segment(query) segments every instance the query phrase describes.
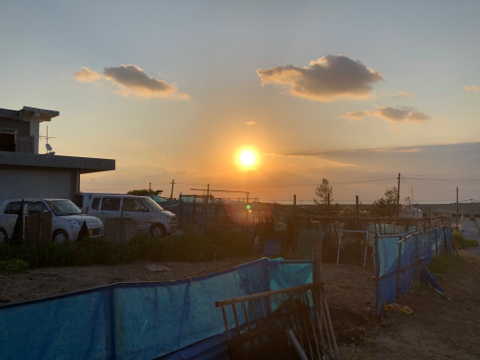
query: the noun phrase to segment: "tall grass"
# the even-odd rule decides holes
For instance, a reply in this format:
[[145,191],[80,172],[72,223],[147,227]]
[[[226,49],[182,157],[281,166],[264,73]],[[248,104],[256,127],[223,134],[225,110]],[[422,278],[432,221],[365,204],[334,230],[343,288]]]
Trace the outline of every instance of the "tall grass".
[[183,234],[159,239],[146,235],[140,235],[126,245],[111,243],[103,238],[91,239],[77,242],[51,243],[40,245],[27,244],[15,245],[0,244],[0,261],[7,261],[18,259],[27,262],[31,267],[70,266],[82,266],[99,264],[104,265],[114,265],[124,263],[129,263],[136,260],[147,260],[157,262],[172,261],[201,262],[228,257],[247,256],[254,252],[253,244],[246,234],[240,234],[222,235],[214,232],[202,234],[187,232]]

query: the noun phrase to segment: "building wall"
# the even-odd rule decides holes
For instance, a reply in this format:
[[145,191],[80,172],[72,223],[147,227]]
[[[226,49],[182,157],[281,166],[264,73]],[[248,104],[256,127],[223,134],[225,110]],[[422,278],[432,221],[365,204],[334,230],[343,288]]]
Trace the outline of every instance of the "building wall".
[[10,119],[4,118],[0,118],[0,129],[4,129],[17,130],[18,135],[19,134],[26,135],[31,135],[30,130],[30,126],[29,122]]
[[0,177],[1,181],[0,192],[0,202],[7,199],[16,198],[32,197],[45,198],[63,198],[72,199],[73,195],[78,192],[79,182],[78,171],[67,169],[41,169],[29,168],[19,169],[19,167],[2,166],[0,169]]

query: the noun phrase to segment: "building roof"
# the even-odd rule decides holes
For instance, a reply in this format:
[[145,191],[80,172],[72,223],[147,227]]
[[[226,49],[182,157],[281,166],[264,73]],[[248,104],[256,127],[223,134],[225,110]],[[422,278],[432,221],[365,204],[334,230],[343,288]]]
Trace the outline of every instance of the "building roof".
[[17,111],[16,110],[4,109],[0,108],[0,117],[2,117],[17,120],[29,121],[36,118],[40,122],[46,121],[50,121],[54,117],[59,116],[60,113],[58,111],[43,109],[36,108],[24,106],[23,108]]
[[14,167],[26,167],[44,169],[69,169],[78,170],[80,174],[103,171],[115,170],[115,160],[111,159],[87,158],[80,157],[64,156],[44,154],[39,155],[37,154],[19,153],[15,152],[6,152],[0,151],[0,168],[5,166]]

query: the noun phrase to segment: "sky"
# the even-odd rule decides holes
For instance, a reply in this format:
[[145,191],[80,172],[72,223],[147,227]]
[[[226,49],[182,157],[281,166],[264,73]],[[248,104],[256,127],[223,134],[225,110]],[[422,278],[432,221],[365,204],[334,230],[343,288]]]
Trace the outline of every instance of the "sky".
[[[198,1],[3,1],[0,16],[0,108],[17,109],[27,106],[60,111],[60,116],[40,125],[43,136],[48,125],[51,146],[58,155],[116,159],[116,170],[81,176],[81,190],[91,192],[118,192],[151,187],[170,197],[172,179],[175,183],[173,195],[199,193],[191,188],[248,191],[251,198],[274,201],[291,200],[307,203],[313,200],[315,187],[326,177],[333,187],[333,202],[354,201],[357,194],[365,204],[381,197],[386,189],[397,185],[397,175],[401,173],[401,199],[413,195],[414,202],[455,201],[458,186],[460,201],[480,200],[480,123],[477,116],[480,109],[480,49],[478,45],[480,6],[479,1],[250,1],[234,2]],[[237,164],[238,151],[247,147],[258,155],[255,165],[248,167]],[[243,195],[216,192],[215,197],[234,197]],[[40,152],[46,152],[44,140],[40,142]]]

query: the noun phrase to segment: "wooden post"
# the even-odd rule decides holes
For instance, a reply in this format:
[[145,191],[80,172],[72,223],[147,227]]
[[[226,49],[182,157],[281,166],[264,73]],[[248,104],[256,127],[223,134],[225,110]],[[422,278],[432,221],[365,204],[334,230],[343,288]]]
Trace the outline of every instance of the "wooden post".
[[400,296],[401,286],[400,282],[401,278],[401,259],[402,241],[400,241],[399,244],[398,259],[397,278],[397,291],[396,296]]
[[246,195],[246,217],[247,231],[247,235],[251,234],[250,233],[250,223],[249,214],[250,210],[249,201],[249,192],[247,192]]
[[319,233],[317,237],[316,235],[315,241],[313,245],[313,255],[314,265],[313,278],[313,282],[314,284],[321,283],[322,279],[321,278],[321,266],[322,258],[321,254],[322,250],[322,238]]
[[415,234],[415,270],[418,275],[419,269],[419,263],[418,246],[418,236],[419,235]]
[[296,194],[294,194],[293,203],[293,220],[292,224],[293,228],[292,230],[293,240],[292,239],[294,249],[296,249],[297,245],[297,209],[296,198]]
[[446,254],[448,254],[448,246],[446,232],[445,226],[443,226],[444,240],[444,245]]
[[179,229],[183,229],[183,203],[182,194],[180,191],[179,198]]
[[205,230],[207,228],[208,220],[208,212],[209,194],[209,183],[207,186],[207,194],[205,200],[205,212],[204,210],[205,218],[204,226]]
[[459,228],[459,209],[458,192],[458,187],[456,187],[456,228],[457,232]]
[[193,199],[193,204],[192,217],[191,222],[194,224],[196,224],[196,197],[194,194]]
[[171,185],[172,183],[171,191],[170,200],[174,199],[173,198],[174,185],[175,183],[173,179],[172,181]]
[[331,215],[330,200],[330,192],[328,192],[327,197],[327,213],[329,217]]
[[356,215],[357,223],[358,225],[359,215],[359,198],[357,194],[356,199]]
[[397,207],[396,216],[398,219],[399,213],[399,208],[400,192],[400,183],[401,175],[399,172],[398,176],[398,180],[397,197]]

